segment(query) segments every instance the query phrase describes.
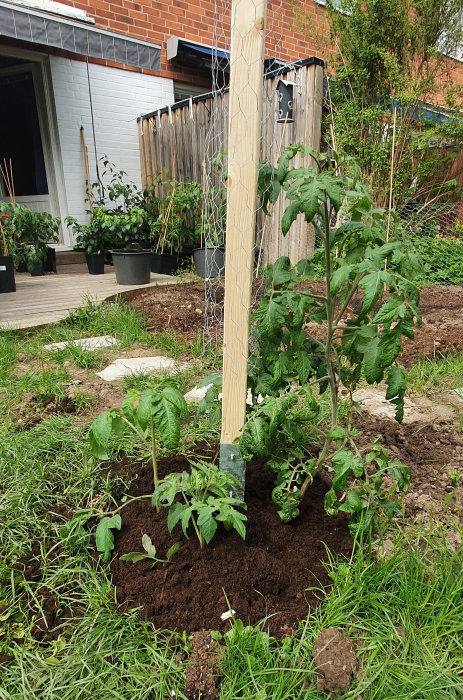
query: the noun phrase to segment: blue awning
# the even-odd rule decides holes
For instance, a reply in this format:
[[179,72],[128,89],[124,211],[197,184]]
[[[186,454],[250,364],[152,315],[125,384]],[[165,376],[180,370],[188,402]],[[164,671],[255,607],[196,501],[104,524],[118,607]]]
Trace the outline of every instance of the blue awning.
[[194,52],[213,57],[228,60],[229,58],[229,52],[215,48],[208,47],[203,45],[199,45],[193,44],[179,40],[179,46],[186,48]]

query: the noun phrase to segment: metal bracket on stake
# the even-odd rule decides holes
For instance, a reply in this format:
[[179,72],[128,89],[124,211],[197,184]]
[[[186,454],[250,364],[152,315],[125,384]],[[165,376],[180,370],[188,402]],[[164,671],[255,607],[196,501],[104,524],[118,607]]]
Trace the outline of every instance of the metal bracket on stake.
[[245,479],[245,462],[241,457],[238,444],[234,444],[220,443],[220,470],[232,474],[241,483],[242,488],[237,490],[233,495],[242,500],[244,499]]

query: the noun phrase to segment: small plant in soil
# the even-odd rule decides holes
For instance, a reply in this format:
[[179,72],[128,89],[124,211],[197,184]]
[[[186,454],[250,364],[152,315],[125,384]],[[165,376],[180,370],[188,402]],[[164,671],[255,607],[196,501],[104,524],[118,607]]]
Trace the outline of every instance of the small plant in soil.
[[246,504],[232,495],[238,491],[239,483],[234,476],[226,472],[221,472],[215,465],[197,461],[191,469],[191,473],[186,472],[169,474],[155,491],[153,497],[153,505],[169,507],[168,524],[169,533],[180,521],[184,535],[188,538],[188,526],[192,524],[201,548],[210,542],[217,530],[218,522],[222,522],[227,531],[235,529],[241,537],[245,539],[246,531],[244,523],[247,519],[237,508],[246,508]]
[[[312,261],[302,260],[293,268],[288,258],[280,258],[266,270],[266,291],[254,316],[255,349],[250,357],[249,378],[253,405],[240,439],[240,449],[244,459],[265,458],[269,467],[277,474],[273,496],[284,522],[297,518],[299,505],[319,469],[326,466],[336,474],[325,500],[326,511],[333,514],[343,510],[351,514],[351,532],[371,531],[381,510],[390,516],[396,509],[392,500],[381,486],[383,474],[388,470],[400,490],[408,489],[409,470],[396,460],[389,461],[387,452],[377,444],[372,449],[360,450],[355,442],[356,430],[352,427],[353,393],[363,376],[370,385],[386,380],[386,398],[394,404],[398,422],[404,418],[405,371],[396,363],[402,348],[402,335],[413,339],[413,326],[421,321],[418,287],[411,281],[417,269],[417,259],[401,240],[398,220],[394,213],[378,209],[367,189],[359,183],[357,166],[352,159],[316,153],[300,146],[291,146],[280,156],[276,170],[266,164],[261,170],[260,182],[264,209],[276,201],[282,189],[290,202],[285,211],[281,223],[284,236],[300,214],[314,227],[321,244]],[[310,440],[307,424],[316,424],[326,392],[329,397],[329,427]],[[325,281],[322,293],[311,290],[309,282],[315,278],[315,263],[324,263]],[[339,411],[341,387],[350,401],[350,412],[342,426]],[[313,166],[291,169],[290,162],[296,154],[313,157]],[[258,405],[258,394],[266,398]]]
[[157,462],[160,440],[166,449],[174,449],[178,447],[180,436],[180,419],[190,420],[186,402],[178,389],[172,386],[166,386],[158,392],[152,389],[147,389],[141,392],[134,389],[128,391],[122,402],[121,408],[101,413],[91,426],[89,432],[89,440],[92,453],[99,459],[109,459],[108,448],[111,435],[120,435],[127,426],[139,439],[142,446],[148,449],[152,460],[154,483],[154,489],[158,488],[160,482],[158,477]]
[[147,569],[152,568],[158,564],[165,566],[171,563],[171,559],[180,548],[180,543],[176,543],[170,547],[166,554],[166,559],[161,559],[157,557],[157,550],[148,534],[143,534],[142,539],[142,545],[145,552],[131,552],[120,557],[121,560],[136,563],[140,561],[147,560],[152,562],[146,567]]

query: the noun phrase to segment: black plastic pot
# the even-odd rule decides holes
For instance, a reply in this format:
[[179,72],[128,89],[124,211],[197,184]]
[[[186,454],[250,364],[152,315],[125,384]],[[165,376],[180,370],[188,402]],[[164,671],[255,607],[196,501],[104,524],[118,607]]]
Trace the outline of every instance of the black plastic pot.
[[51,272],[56,273],[56,252],[54,248],[47,246],[46,253],[47,255],[43,265],[44,272]]
[[11,256],[0,256],[0,293],[8,293],[16,291],[13,260]]
[[27,264],[26,260],[22,259],[17,263],[16,270],[18,272],[23,273],[28,271],[27,268]]
[[163,274],[170,275],[177,269],[178,265],[178,255],[176,254],[172,255],[168,254],[160,254],[152,253],[151,258],[151,272],[159,274]]
[[102,253],[91,254],[85,253],[86,260],[89,274],[94,275],[104,274],[104,254]]
[[225,272],[225,246],[199,248],[194,250],[194,260],[196,272],[200,277],[207,278],[211,278],[224,276]]
[[45,273],[44,268],[42,263],[35,262],[31,270],[30,271],[31,276],[43,276]]
[[117,283],[121,285],[136,285],[145,284],[150,281],[151,271],[151,250],[133,251],[128,251],[124,249],[116,249],[111,251],[114,265]]

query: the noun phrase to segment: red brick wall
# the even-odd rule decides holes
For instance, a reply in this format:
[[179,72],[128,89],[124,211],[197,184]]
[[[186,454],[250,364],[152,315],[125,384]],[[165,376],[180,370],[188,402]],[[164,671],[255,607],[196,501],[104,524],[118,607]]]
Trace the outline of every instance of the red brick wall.
[[[95,27],[109,30],[132,37],[152,42],[161,46],[162,76],[188,82],[197,82],[201,77],[196,71],[190,72],[174,67],[166,58],[166,39],[172,35],[209,45],[215,43],[213,34],[215,13],[214,0],[77,0],[66,3],[84,10],[95,19]],[[266,57],[274,56],[284,60],[295,60],[312,56],[326,59],[328,52],[328,31],[325,15],[325,9],[313,0],[282,0],[283,6],[277,1],[270,0],[268,4],[267,25]],[[220,24],[229,33],[229,18],[219,19]],[[229,49],[227,38],[220,48]]]

